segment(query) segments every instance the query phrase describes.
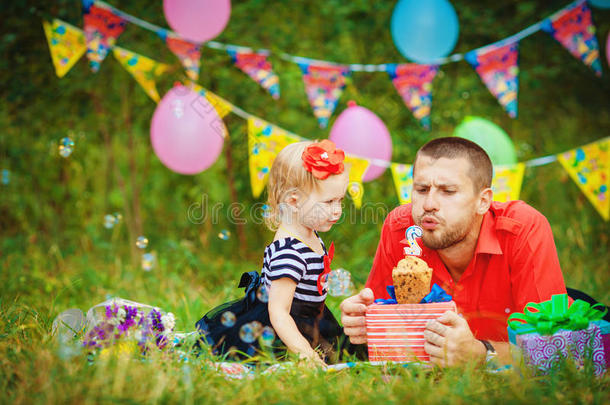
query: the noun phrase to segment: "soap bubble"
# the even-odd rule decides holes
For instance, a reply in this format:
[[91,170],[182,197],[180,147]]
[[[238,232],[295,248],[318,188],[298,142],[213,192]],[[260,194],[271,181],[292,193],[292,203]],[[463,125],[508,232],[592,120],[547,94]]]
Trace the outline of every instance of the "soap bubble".
[[350,295],[353,289],[353,285],[350,272],[344,269],[340,268],[330,272],[328,276],[328,293],[332,296],[343,296]]
[[268,297],[268,290],[265,284],[261,284],[258,289],[256,295],[259,300],[264,303],[267,303],[269,298]]
[[235,314],[234,313],[230,311],[225,311],[221,316],[221,324],[227,327],[231,327],[235,324],[236,318]]
[[104,216],[104,226],[106,229],[110,229],[114,227],[118,221],[117,222],[117,218],[114,215],[108,214]]
[[231,234],[231,232],[225,229],[224,229],[219,232],[218,237],[222,240],[227,240],[230,238]]
[[144,253],[142,256],[141,262],[141,266],[143,270],[148,271],[152,270],[155,267],[156,263],[156,255],[153,253]]
[[116,220],[117,225],[120,221],[122,221],[123,216],[122,218],[122,215],[118,212],[116,212],[113,214]]
[[136,241],[136,246],[140,249],[145,249],[148,245],[148,239],[144,236],[139,236]]
[[273,328],[269,326],[265,326],[262,330],[261,335],[262,344],[265,346],[271,346],[273,343],[275,339],[275,333]]
[[246,343],[251,343],[255,341],[256,339],[255,332],[253,327],[251,323],[246,323],[240,328],[239,335],[240,339]]
[[10,171],[7,169],[2,169],[2,176],[1,181],[3,185],[8,185],[10,182]]
[[68,137],[65,137],[60,140],[59,144],[59,148],[58,148],[60,156],[64,157],[65,158],[69,157],[72,153],[74,148],[74,141]]

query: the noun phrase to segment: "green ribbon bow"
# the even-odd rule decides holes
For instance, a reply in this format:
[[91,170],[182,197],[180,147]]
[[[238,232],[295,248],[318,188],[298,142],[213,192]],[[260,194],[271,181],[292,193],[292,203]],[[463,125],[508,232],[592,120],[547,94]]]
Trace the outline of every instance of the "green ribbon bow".
[[552,296],[551,300],[540,303],[528,303],[525,307],[523,313],[514,313],[508,317],[508,326],[518,334],[524,334],[537,332],[543,335],[547,335],[554,334],[558,329],[575,330],[585,329],[591,321],[602,319],[608,310],[605,307],[603,312],[595,307],[604,307],[599,303],[592,306],[588,303],[579,299],[574,301],[572,305],[568,307],[568,294],[558,294]]

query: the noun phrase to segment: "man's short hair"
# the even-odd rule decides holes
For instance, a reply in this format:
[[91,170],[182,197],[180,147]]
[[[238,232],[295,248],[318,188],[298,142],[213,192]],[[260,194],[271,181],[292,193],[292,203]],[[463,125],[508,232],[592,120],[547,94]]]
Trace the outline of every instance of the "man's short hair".
[[429,141],[417,151],[415,162],[419,156],[426,156],[436,160],[440,158],[454,159],[459,158],[465,158],[470,164],[470,175],[476,192],[491,187],[493,172],[493,166],[491,161],[485,150],[475,143],[466,139],[457,137],[444,137]]

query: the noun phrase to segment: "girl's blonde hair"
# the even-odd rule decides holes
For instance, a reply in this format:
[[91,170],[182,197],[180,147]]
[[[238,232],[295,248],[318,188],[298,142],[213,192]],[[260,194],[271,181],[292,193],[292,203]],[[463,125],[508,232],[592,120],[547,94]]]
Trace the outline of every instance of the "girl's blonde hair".
[[267,188],[268,198],[267,202],[268,208],[265,214],[265,222],[268,228],[273,231],[277,230],[280,224],[279,220],[280,216],[280,205],[289,193],[296,191],[308,193],[317,188],[321,180],[314,177],[312,173],[306,170],[303,165],[302,155],[307,146],[311,145],[314,142],[308,141],[304,141],[291,144],[282,149],[276,157],[270,170]]

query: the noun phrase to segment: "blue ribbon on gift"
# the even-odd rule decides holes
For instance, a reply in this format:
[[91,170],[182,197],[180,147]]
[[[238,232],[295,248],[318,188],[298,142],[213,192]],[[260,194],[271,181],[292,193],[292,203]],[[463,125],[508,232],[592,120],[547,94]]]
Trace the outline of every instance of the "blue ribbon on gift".
[[[452,300],[452,296],[448,295],[442,287],[435,283],[432,287],[431,292],[422,299],[420,303],[448,302]],[[394,286],[388,285],[386,288],[388,295],[392,298],[388,299],[376,299],[373,303],[383,305],[393,304],[397,304]]]
[[397,301],[395,295],[395,290],[393,285],[388,285],[387,287],[386,285],[386,290],[391,298],[389,299],[375,299],[374,303],[377,304],[384,305],[393,304],[397,304]]
[[452,300],[452,296],[447,294],[445,290],[436,283],[432,287],[431,292],[422,299],[419,303],[429,303],[444,302],[448,302]]

